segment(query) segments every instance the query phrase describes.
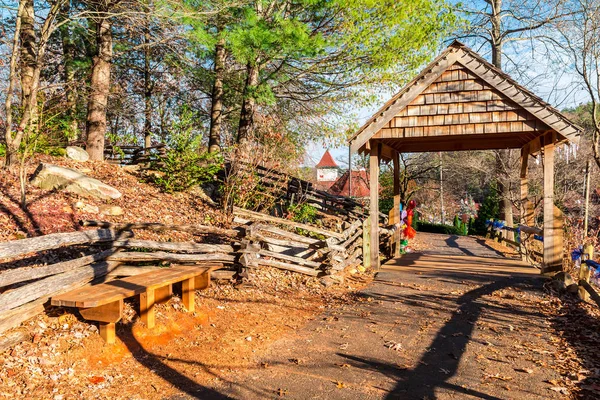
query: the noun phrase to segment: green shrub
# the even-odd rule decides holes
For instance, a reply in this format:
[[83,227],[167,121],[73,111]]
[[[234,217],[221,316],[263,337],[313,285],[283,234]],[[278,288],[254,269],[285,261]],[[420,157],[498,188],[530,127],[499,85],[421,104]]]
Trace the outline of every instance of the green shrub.
[[452,235],[462,235],[462,233],[458,227],[453,226],[449,225],[437,224],[419,221],[417,225],[417,231],[420,232],[436,233]]
[[455,215],[454,219],[453,220],[453,226],[457,228],[460,228],[461,221],[460,220],[458,216],[459,215]]
[[3,157],[6,155],[6,145],[2,144],[0,144],[0,156]]
[[317,209],[313,206],[307,203],[302,203],[300,204],[294,204],[289,206],[287,210],[293,221],[301,223],[315,223],[317,219]]
[[478,211],[477,217],[474,222],[472,228],[473,233],[479,235],[485,235],[487,229],[486,222],[487,220],[498,219],[500,214],[500,209],[499,205],[500,201],[496,183],[493,181],[487,189],[487,193]]
[[202,137],[194,134],[192,120],[193,114],[188,110],[184,110],[179,124],[174,125],[174,132],[167,141],[168,149],[164,157],[151,163],[150,167],[159,173],[148,176],[147,180],[153,183],[165,192],[169,193],[185,191],[196,185],[200,185],[214,179],[215,175],[223,168],[223,160],[221,154],[200,151],[200,142]]
[[185,191],[196,185],[200,185],[214,179],[215,175],[222,169],[222,158],[217,154],[205,152],[199,153],[189,149],[181,151],[174,149],[168,149],[166,156],[159,161],[152,163],[152,168],[160,173],[152,175],[147,179],[156,185],[165,192],[170,193]]

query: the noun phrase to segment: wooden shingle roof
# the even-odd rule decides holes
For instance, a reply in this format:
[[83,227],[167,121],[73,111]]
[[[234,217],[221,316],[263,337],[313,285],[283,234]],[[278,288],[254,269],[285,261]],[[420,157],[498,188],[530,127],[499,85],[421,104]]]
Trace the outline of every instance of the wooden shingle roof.
[[[392,98],[349,139],[352,151],[362,150],[369,139],[378,139],[399,151],[407,152],[418,151],[414,143],[432,143],[424,148],[435,150],[461,150],[495,148],[513,148],[520,147],[549,131],[557,132],[558,141],[577,142],[582,130],[557,110],[460,42],[455,41],[406,86]],[[493,137],[493,145],[489,139]]]

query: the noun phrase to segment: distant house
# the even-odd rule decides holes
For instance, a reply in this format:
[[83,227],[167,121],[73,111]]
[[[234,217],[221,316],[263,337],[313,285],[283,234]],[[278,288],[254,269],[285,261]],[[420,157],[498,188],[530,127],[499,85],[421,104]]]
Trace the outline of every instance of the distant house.
[[350,171],[351,174],[347,171],[333,184],[329,190],[330,193],[335,195],[348,196],[356,198],[364,198],[369,197],[369,181],[368,172],[364,169]]
[[316,185],[319,189],[324,190],[328,190],[338,179],[338,175],[339,167],[328,150],[327,150],[315,168],[316,170]]

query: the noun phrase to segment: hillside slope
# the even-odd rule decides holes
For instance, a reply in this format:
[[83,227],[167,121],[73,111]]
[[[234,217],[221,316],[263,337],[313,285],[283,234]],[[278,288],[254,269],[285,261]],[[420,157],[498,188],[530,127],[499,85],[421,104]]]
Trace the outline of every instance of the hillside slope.
[[[88,175],[116,188],[123,194],[119,200],[106,201],[83,197],[62,191],[50,191],[40,189],[26,182],[27,206],[24,210],[20,206],[19,178],[8,173],[0,174],[0,241],[4,241],[59,232],[65,232],[82,229],[78,224],[78,220],[89,219],[126,223],[137,222],[159,222],[169,224],[204,224],[221,226],[225,220],[224,215],[216,208],[209,205],[200,191],[172,194],[162,193],[157,187],[142,182],[138,173],[125,171],[122,167],[101,162],[79,162],[68,159],[37,154],[26,166],[28,179],[41,162],[77,169]],[[123,214],[118,216],[104,215],[94,209],[103,205],[118,206],[122,208]],[[169,232],[169,240],[190,240],[190,235],[182,232]],[[141,232],[135,236],[149,238],[156,237],[157,233]]]

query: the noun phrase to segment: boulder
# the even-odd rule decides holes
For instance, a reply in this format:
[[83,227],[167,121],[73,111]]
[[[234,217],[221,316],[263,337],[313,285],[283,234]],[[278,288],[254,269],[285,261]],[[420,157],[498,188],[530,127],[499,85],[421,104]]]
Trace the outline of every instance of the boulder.
[[569,293],[573,294],[577,294],[579,292],[579,288],[578,284],[574,283],[572,283],[566,287],[566,291]]
[[566,272],[559,272],[553,276],[553,279],[556,280],[564,282],[566,287],[567,287],[575,282],[570,274]]
[[32,184],[46,190],[60,189],[86,197],[93,197],[106,200],[113,199],[117,199],[121,197],[121,193],[116,189],[96,179],[87,176],[76,170],[45,163],[40,163],[30,180]]
[[84,162],[89,160],[89,155],[86,150],[80,147],[74,146],[67,146],[66,149],[66,153],[68,157],[72,159],[77,161]]

